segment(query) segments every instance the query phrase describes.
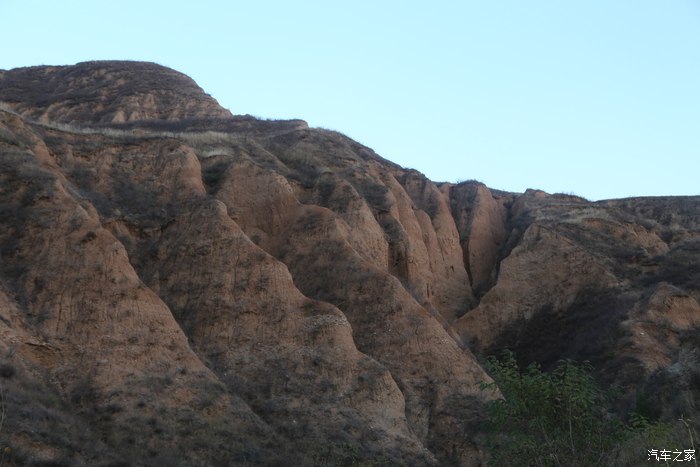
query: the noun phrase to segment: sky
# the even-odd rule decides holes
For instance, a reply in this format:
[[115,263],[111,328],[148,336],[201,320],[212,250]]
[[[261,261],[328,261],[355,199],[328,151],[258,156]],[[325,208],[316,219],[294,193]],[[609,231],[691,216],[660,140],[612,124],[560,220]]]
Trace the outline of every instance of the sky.
[[596,0],[364,1],[208,1],[188,2],[123,0],[119,2],[0,0],[0,16],[3,20],[3,43],[0,47],[0,69],[44,64],[59,65],[104,58],[153,61],[187,74],[234,114],[249,114],[265,118],[302,118],[312,126],[338,130],[404,167],[417,169],[435,181],[479,180],[496,189],[519,192],[531,188],[576,194],[593,200],[633,196],[700,195],[700,0]]

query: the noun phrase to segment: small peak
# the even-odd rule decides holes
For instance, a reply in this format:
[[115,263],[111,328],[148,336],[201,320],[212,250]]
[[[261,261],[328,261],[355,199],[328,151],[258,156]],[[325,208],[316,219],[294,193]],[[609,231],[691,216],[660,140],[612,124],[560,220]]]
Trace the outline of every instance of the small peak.
[[537,189],[533,189],[529,188],[525,191],[524,195],[542,199],[543,198],[547,198],[550,196],[547,192]]
[[6,72],[0,81],[0,101],[12,103],[12,108],[24,117],[37,121],[79,124],[104,124],[140,121],[174,121],[203,118],[231,118],[233,114],[220,106],[216,100],[207,94],[189,77],[182,73],[156,63],[120,60],[82,62],[68,66],[40,66],[14,69]]

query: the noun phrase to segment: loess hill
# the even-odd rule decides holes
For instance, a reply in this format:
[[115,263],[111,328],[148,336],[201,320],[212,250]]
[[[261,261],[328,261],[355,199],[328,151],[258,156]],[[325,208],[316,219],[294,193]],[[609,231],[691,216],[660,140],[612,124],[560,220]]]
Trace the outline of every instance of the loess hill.
[[59,465],[324,465],[342,456],[405,465],[478,465],[482,460],[478,434],[487,402],[498,395],[479,390],[479,382],[490,381],[478,359],[510,347],[524,361],[538,361],[546,368],[563,358],[592,361],[601,381],[622,387],[623,403],[665,418],[698,417],[700,394],[700,197],[639,198],[596,202],[533,190],[520,194],[492,190],[480,183],[434,183],[415,170],[401,168],[338,132],[309,128],[304,121],[272,121],[232,115],[186,76],[156,64],[110,61],[0,71],[0,382],[4,420],[0,428],[0,448],[11,448],[3,461],[9,465],[53,462]]

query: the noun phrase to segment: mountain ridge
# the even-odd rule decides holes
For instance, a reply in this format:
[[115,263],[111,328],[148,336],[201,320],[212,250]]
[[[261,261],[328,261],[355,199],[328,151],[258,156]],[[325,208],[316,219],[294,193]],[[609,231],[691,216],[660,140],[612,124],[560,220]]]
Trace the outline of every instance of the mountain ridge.
[[[87,62],[70,67],[9,70],[0,75],[0,99],[12,112],[0,110],[0,313],[0,354],[16,375],[2,380],[10,410],[0,440],[12,448],[18,461],[61,461],[68,464],[103,465],[118,461],[140,465],[216,464],[243,465],[323,464],[349,450],[360,458],[412,465],[477,465],[484,460],[478,432],[493,394],[479,390],[479,383],[491,381],[476,357],[510,347],[525,359],[548,365],[563,357],[594,361],[601,379],[623,385],[626,404],[633,406],[651,390],[663,394],[668,405],[654,408],[664,417],[694,413],[700,364],[692,343],[699,330],[700,197],[638,198],[592,202],[577,197],[530,190],[522,194],[497,191],[475,182],[436,184],[417,171],[402,168],[339,133],[309,127],[302,120],[268,121],[233,116],[184,75],[156,65],[133,62]],[[52,433],[51,425],[73,419],[64,439]],[[37,433],[21,415],[24,411],[43,421]],[[26,385],[37,388],[33,399],[19,396]]]

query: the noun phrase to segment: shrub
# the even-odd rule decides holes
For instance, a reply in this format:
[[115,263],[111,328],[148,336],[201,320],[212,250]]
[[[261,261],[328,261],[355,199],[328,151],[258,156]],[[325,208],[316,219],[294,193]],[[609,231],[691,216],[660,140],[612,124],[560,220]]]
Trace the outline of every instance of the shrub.
[[[490,357],[484,366],[494,379],[494,383],[482,383],[482,389],[499,388],[503,396],[489,404],[489,418],[485,427],[485,444],[490,465],[588,466],[593,465],[623,465],[619,460],[628,458],[638,462],[646,461],[645,447],[653,447],[654,442],[667,446],[671,430],[671,425],[650,422],[636,413],[631,416],[632,425],[626,425],[610,411],[611,403],[610,394],[598,387],[592,375],[592,367],[587,363],[579,364],[569,360],[560,361],[558,366],[550,373],[543,372],[538,364],[532,363],[523,370],[519,368],[513,353],[506,351],[501,359]],[[631,439],[642,441],[648,444],[631,443]]]
[[313,454],[312,466],[337,467],[370,467],[399,466],[403,464],[391,459],[382,456],[376,459],[367,459],[368,453],[362,453],[361,449],[358,445],[344,444],[329,444],[321,447],[317,447],[317,451]]
[[12,365],[5,363],[1,364],[0,365],[0,377],[3,378],[11,378],[15,375],[16,371],[16,369]]

